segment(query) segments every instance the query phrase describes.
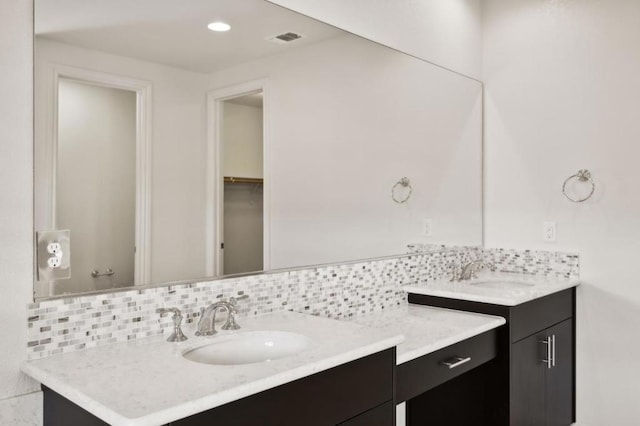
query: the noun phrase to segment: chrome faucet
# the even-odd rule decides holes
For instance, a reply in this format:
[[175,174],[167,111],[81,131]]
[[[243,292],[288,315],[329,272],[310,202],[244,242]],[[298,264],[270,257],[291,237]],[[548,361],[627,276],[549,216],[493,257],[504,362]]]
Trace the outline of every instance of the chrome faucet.
[[468,263],[462,267],[459,278],[460,281],[464,280],[468,280],[472,278],[477,278],[476,272],[484,268],[484,267],[493,268],[492,264],[484,262],[481,260],[476,260]]
[[211,304],[201,310],[201,317],[197,326],[196,336],[210,336],[216,334],[215,325],[215,320],[216,314],[219,309],[223,309],[227,311],[228,315],[226,323],[221,328],[225,330],[233,330],[241,328],[235,321],[235,314],[237,313],[233,298],[231,302],[223,301],[219,301]]

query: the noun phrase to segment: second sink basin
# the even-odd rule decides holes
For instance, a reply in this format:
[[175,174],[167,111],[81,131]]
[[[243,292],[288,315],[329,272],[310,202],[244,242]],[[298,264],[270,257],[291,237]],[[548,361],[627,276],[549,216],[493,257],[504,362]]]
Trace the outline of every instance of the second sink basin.
[[469,283],[474,286],[487,288],[498,289],[507,289],[524,288],[529,287],[535,284],[527,282],[512,280],[480,280],[471,282]]
[[182,356],[191,361],[215,365],[235,365],[265,362],[299,353],[311,346],[312,340],[302,334],[280,331],[253,331],[251,332],[240,332],[228,336],[223,340],[185,351]]

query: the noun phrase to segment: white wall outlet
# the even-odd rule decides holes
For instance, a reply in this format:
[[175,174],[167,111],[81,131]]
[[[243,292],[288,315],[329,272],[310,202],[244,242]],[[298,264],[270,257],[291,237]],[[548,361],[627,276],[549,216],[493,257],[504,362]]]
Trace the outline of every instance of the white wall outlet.
[[556,222],[547,221],[543,223],[543,233],[542,237],[544,242],[556,242]]
[[432,236],[433,232],[433,223],[432,219],[426,218],[423,221],[423,236],[430,237]]

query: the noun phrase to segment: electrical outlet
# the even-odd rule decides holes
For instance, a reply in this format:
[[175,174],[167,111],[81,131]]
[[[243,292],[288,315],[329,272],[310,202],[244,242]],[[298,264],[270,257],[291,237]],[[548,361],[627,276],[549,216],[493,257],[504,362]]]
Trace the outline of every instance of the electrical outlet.
[[427,218],[425,218],[423,222],[423,236],[430,237],[432,236],[433,232],[433,223],[431,219]]
[[544,242],[556,242],[556,222],[547,221],[543,223],[543,233],[542,237]]

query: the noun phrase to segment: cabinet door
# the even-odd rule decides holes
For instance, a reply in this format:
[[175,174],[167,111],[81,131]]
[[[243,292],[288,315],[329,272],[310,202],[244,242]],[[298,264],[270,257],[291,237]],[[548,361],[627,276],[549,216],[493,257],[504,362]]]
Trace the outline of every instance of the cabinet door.
[[[510,424],[520,426],[567,426],[573,423],[573,321],[569,319],[516,343],[512,345],[511,368],[511,405]],[[553,360],[550,365],[545,361]]]
[[546,412],[547,416],[546,423],[547,426],[567,426],[573,423],[573,386],[574,382],[573,351],[573,320],[566,320],[548,329],[546,334],[553,335],[555,344],[553,345],[554,361],[552,368],[547,371],[546,380]]
[[540,343],[546,339],[546,334],[543,332],[524,339],[512,345],[511,362],[510,424],[520,426],[540,426],[546,423],[545,409],[545,378],[547,366],[543,361],[546,357],[546,345]]

